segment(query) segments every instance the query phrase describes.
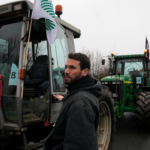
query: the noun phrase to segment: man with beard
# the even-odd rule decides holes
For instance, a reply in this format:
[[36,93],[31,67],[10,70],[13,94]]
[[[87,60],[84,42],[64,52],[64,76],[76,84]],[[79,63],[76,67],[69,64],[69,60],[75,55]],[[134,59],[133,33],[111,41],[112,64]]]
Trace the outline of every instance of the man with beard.
[[52,150],[98,150],[98,142],[97,138],[98,134],[99,114],[99,103],[98,99],[101,95],[101,85],[99,81],[89,76],[90,65],[90,61],[88,57],[84,54],[80,53],[70,53],[68,56],[68,60],[65,66],[65,70],[64,81],[67,86],[68,91],[69,91],[64,98],[60,95],[55,95],[53,96],[59,100],[64,100],[64,103],[57,119],[53,133],[52,139]]

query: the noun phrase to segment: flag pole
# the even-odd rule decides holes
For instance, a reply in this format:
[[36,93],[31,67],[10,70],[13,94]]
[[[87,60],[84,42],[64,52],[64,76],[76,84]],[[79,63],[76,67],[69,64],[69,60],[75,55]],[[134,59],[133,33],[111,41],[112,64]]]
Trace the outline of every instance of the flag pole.
[[32,17],[31,20],[30,25],[28,38],[27,47],[25,61],[25,70],[27,66],[27,59],[29,48],[29,44],[31,32],[32,21]]

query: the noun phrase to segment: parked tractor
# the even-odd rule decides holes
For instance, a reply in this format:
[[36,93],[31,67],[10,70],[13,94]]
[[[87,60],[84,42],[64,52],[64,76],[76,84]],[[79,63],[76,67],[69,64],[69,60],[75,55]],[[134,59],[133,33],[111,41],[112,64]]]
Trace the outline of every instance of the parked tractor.
[[[149,67],[150,69],[149,62],[149,52],[145,50],[143,54],[123,55],[118,55],[116,56],[112,53],[111,57],[108,58],[110,67],[109,68],[109,72],[110,76],[104,77],[106,78],[101,79],[101,83],[106,86],[108,87],[111,92],[111,94],[114,99],[115,100],[114,105],[116,112],[116,116],[117,118],[121,118],[123,116],[124,112],[131,112],[135,113],[137,118],[137,122],[140,127],[146,128],[150,128],[150,88]],[[102,64],[104,64],[106,59],[102,59]]]
[[[56,17],[57,27],[57,37],[52,45],[50,47],[47,41],[45,27],[45,19],[36,20],[32,20],[31,34],[29,42],[29,50],[27,47],[28,43],[29,31],[33,6],[31,2],[27,0],[21,0],[2,5],[0,7],[0,149],[21,148],[27,150],[35,149],[39,147],[43,146],[44,140],[50,133],[57,118],[60,110],[63,103],[54,98],[53,94],[66,95],[66,89],[63,80],[65,65],[69,53],[75,53],[74,40],[75,38],[79,38],[81,34],[80,30],[67,22],[60,18],[60,12],[56,13],[59,17]],[[106,150],[112,148],[112,142],[114,138],[114,130],[115,126],[113,105],[111,97],[103,95],[100,100],[100,112],[99,135],[99,150]],[[27,61],[26,60],[26,56],[27,48],[28,50]],[[107,89],[103,90],[107,92]]]

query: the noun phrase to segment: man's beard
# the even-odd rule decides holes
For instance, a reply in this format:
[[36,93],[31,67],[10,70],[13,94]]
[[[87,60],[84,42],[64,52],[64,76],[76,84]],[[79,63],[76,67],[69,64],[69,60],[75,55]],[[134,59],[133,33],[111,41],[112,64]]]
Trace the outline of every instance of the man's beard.
[[70,78],[70,80],[69,81],[65,80],[64,81],[65,84],[69,85],[74,83],[82,77],[81,74],[81,72],[73,79],[70,77],[66,75],[64,75]]

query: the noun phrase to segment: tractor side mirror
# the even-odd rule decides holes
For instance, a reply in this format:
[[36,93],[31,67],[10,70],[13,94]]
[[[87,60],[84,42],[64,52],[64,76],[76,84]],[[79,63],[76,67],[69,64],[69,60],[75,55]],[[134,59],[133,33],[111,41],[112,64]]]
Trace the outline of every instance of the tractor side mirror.
[[102,59],[102,63],[101,61],[102,65],[105,65],[105,59]]

